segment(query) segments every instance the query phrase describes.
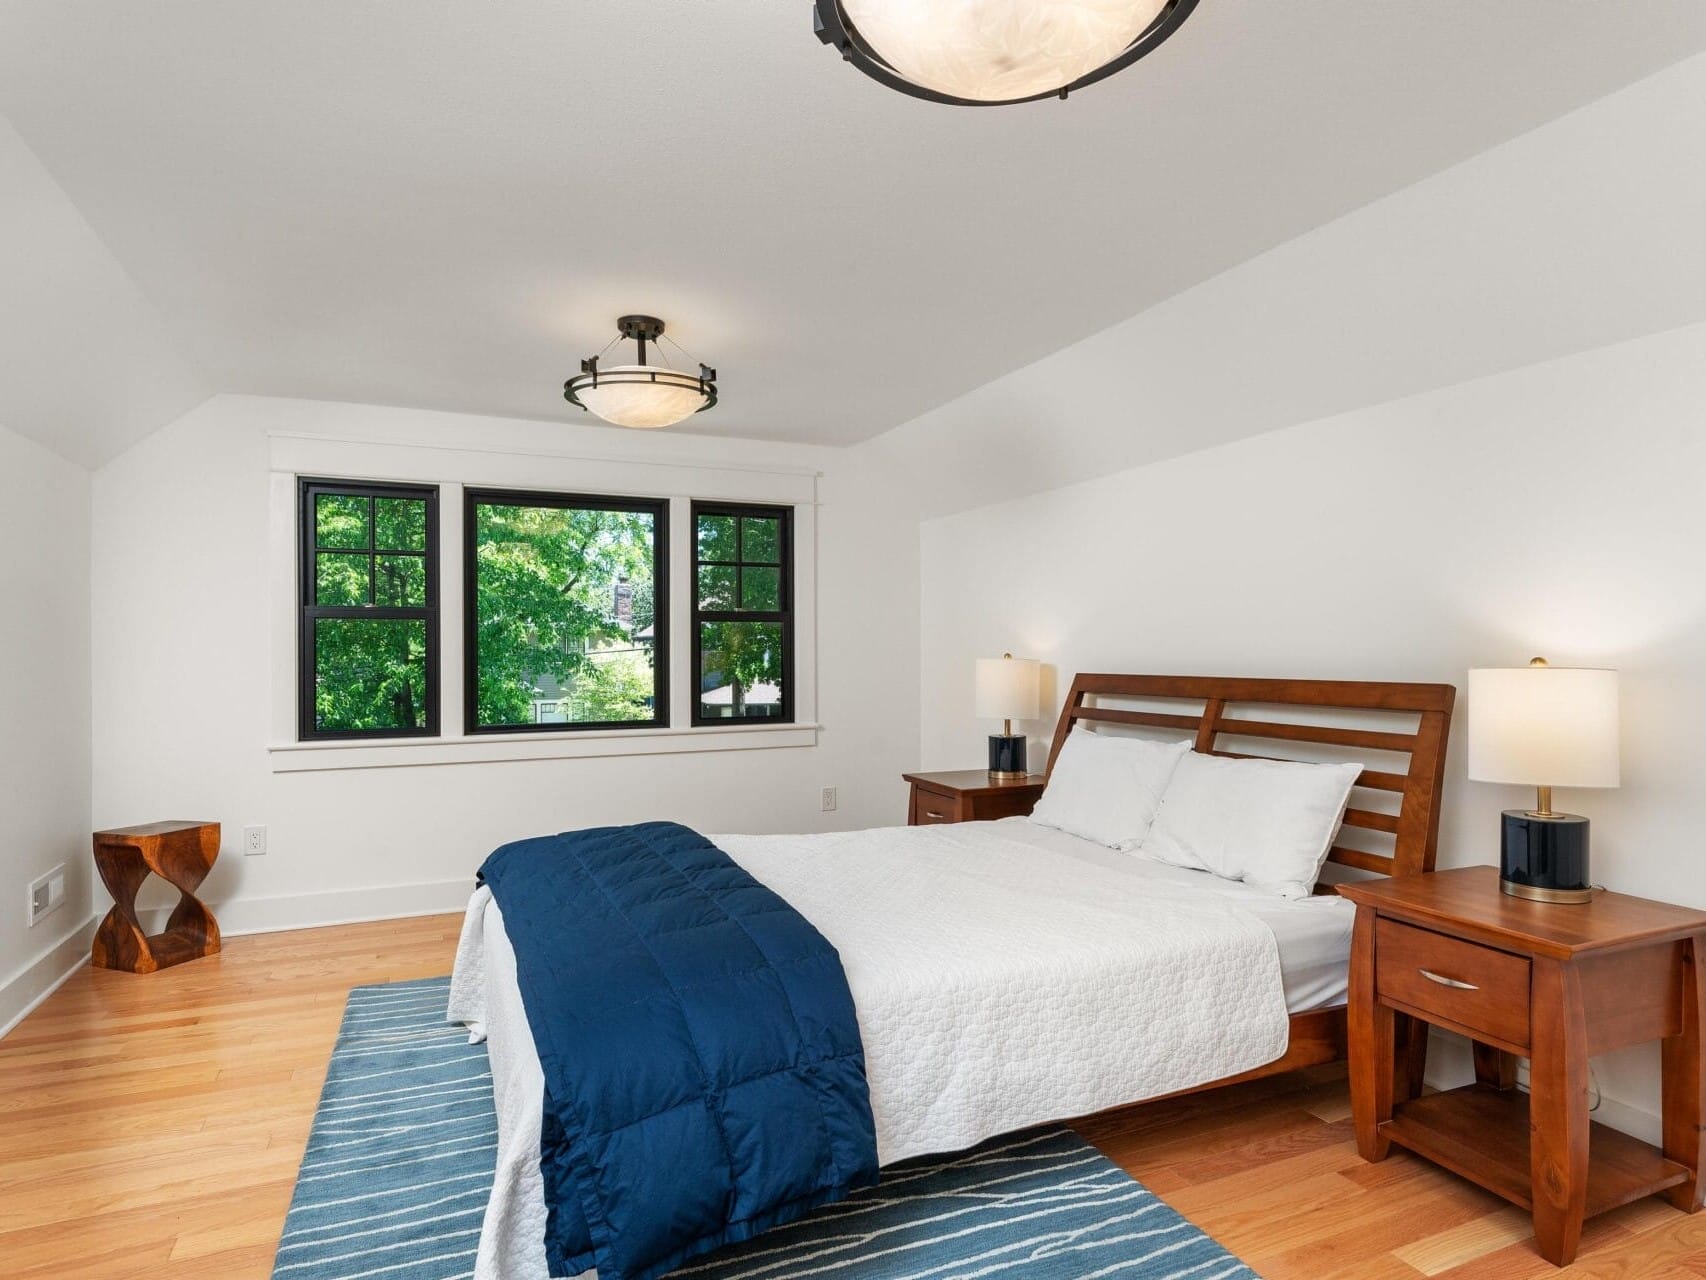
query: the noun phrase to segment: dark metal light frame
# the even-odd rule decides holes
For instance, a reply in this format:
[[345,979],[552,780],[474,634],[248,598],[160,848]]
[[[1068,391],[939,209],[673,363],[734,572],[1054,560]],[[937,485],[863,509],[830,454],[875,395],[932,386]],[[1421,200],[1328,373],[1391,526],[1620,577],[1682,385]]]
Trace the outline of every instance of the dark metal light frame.
[[[603,385],[644,384],[662,385],[694,390],[705,397],[705,402],[694,412],[705,412],[717,403],[716,370],[702,363],[696,375],[665,368],[649,368],[643,371],[629,370],[604,371],[599,368],[599,355],[581,360],[581,373],[564,382],[564,397],[570,403],[591,412],[578,395],[582,390]],[[655,317],[640,315],[629,315],[618,318],[617,326],[620,337],[637,342],[638,352],[637,365],[645,366],[647,342],[655,343],[665,330],[665,322]]]
[[983,107],[1015,104],[1057,97],[1064,100],[1070,93],[1120,72],[1157,48],[1177,30],[1195,8],[1198,0],[1171,0],[1153,22],[1116,58],[1065,86],[1025,97],[992,101],[960,98],[936,91],[903,77],[870,46],[843,10],[839,0],[814,0],[815,29],[820,41],[839,50],[843,58],[872,79],[914,97],[945,104]]

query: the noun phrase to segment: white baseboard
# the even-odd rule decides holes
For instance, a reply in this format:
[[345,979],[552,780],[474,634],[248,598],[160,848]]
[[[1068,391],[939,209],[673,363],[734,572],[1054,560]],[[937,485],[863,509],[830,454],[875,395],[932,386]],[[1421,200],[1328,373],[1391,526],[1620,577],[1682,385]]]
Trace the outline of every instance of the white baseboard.
[[1657,1146],[1663,1144],[1663,1125],[1661,1117],[1644,1109],[1601,1094],[1599,1106],[1593,1111],[1592,1118],[1598,1122]]
[[[462,912],[474,887],[470,878],[457,880],[210,903],[224,937],[289,930]],[[88,962],[91,943],[101,917],[99,912],[0,986],[0,1038],[5,1035]],[[169,907],[138,911],[143,927],[151,932],[165,928]]]
[[[208,904],[218,922],[222,936],[234,936],[449,913],[461,913],[474,889],[472,878],[460,878],[455,880],[262,898],[247,898]],[[170,908],[138,912],[145,926],[150,932],[163,928]]]
[[88,962],[91,943],[101,915],[95,914],[0,986],[0,1039],[10,1033],[23,1019]]
[[[1468,1040],[1436,1029],[1430,1033],[1426,1082],[1433,1087],[1444,1090],[1468,1084],[1474,1079],[1473,1061]],[[1601,1094],[1592,1119],[1609,1127],[1656,1145],[1662,1143],[1662,1121],[1659,1115],[1643,1107]],[[1525,1064],[1519,1071],[1519,1084],[1526,1089],[1527,1076]]]

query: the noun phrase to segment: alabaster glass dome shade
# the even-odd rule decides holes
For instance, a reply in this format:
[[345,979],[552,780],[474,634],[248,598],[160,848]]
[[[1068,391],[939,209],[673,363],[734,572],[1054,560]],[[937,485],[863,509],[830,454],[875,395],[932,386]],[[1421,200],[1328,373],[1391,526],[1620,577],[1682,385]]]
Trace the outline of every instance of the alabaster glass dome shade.
[[599,369],[597,385],[582,385],[577,390],[578,399],[591,412],[613,425],[642,429],[665,428],[685,420],[706,404],[708,398],[698,380],[672,369],[640,365],[622,365]]
[[1002,102],[1048,93],[1069,85],[1119,57],[1158,18],[1167,0],[841,0],[843,10],[872,50],[909,81],[952,97],[983,102]]

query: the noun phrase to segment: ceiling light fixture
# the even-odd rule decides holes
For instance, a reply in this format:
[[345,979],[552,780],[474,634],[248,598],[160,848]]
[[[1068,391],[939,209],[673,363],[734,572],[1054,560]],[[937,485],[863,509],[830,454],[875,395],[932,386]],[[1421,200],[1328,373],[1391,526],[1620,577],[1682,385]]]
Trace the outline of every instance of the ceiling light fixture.
[[717,403],[716,371],[701,363],[697,375],[647,363],[647,343],[656,344],[664,334],[665,322],[649,315],[626,315],[617,320],[618,337],[604,349],[624,338],[636,342],[639,353],[636,364],[601,367],[599,362],[604,352],[581,361],[581,373],[564,383],[564,399],[615,425],[639,429],[654,429],[672,426]]
[[865,74],[899,91],[933,101],[961,105],[995,105],[1059,97],[1116,73],[1158,47],[1183,24],[1198,0],[932,0],[814,0],[817,35]]

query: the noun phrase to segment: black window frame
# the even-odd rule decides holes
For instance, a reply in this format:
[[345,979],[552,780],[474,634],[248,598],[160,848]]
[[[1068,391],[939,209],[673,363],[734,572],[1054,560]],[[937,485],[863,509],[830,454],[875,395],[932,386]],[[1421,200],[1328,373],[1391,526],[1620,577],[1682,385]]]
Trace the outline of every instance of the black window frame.
[[[366,741],[440,737],[440,558],[437,486],[344,480],[324,477],[298,477],[298,741]],[[426,622],[424,724],[414,729],[322,730],[317,727],[317,621],[326,619],[419,620]],[[325,607],[317,602],[317,553],[366,554],[371,562],[380,554],[372,501],[376,498],[401,498],[425,501],[425,606],[342,605]],[[364,549],[319,547],[317,537],[316,503],[320,495],[368,498],[368,547]],[[370,600],[374,571],[370,565]]]
[[[671,555],[668,499],[504,488],[464,488],[463,516],[464,630],[464,733],[469,736],[520,734],[598,732],[612,730],[649,730],[670,727],[669,566]],[[613,510],[650,513],[654,516],[653,631],[654,714],[652,719],[480,726],[478,714],[478,567],[476,506],[484,504],[592,510]]]
[[[713,728],[755,724],[780,725],[796,722],[795,668],[794,508],[790,505],[758,504],[695,499],[691,504],[689,540],[692,601],[690,639],[692,695],[690,722],[693,727]],[[702,624],[723,622],[772,622],[782,624],[781,714],[708,717],[702,714],[703,670]],[[737,517],[737,566],[745,567],[741,517],[777,518],[779,522],[780,609],[773,611],[743,610],[706,610],[701,607],[699,583],[702,564],[727,564],[721,561],[700,561],[698,526],[702,515]],[[755,567],[772,567],[768,562],[752,562]],[[740,600],[740,581],[737,574],[736,600]]]

